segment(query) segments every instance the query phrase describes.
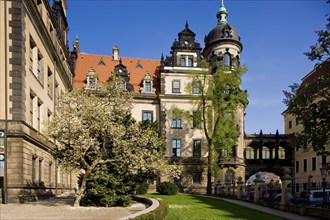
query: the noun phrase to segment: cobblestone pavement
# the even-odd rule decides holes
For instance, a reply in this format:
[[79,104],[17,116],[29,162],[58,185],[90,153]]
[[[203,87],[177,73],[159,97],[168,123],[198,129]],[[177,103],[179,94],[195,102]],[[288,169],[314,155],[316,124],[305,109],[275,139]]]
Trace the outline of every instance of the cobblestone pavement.
[[0,220],[14,220],[18,219],[31,220],[35,219],[42,220],[58,220],[56,219],[65,220],[91,219],[96,220],[111,220],[123,218],[132,214],[140,211],[146,208],[144,204],[133,202],[133,204],[129,207],[73,207],[73,197],[57,197],[51,199],[28,203],[22,204],[15,203],[9,204],[0,204]]

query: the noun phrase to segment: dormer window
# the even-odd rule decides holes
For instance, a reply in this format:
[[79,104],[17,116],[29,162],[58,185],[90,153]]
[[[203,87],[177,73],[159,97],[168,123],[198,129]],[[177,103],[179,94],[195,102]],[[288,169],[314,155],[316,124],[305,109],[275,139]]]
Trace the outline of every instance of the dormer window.
[[121,87],[122,89],[126,89],[126,82],[124,81],[121,82]]
[[97,89],[97,81],[98,77],[96,72],[94,70],[92,66],[91,68],[87,74],[86,80],[85,83],[86,81],[85,89],[91,89],[93,90]]
[[143,87],[140,88],[140,91],[143,93],[149,93],[154,92],[153,89],[153,79],[149,73],[150,72],[147,72],[143,80]]
[[151,82],[145,82],[145,92],[151,92]]
[[228,66],[229,68],[230,64],[230,56],[227,52],[226,54],[224,54],[223,60],[224,66]]
[[91,77],[88,77],[89,87],[91,89],[95,89],[96,87],[96,80],[93,76],[89,76]]

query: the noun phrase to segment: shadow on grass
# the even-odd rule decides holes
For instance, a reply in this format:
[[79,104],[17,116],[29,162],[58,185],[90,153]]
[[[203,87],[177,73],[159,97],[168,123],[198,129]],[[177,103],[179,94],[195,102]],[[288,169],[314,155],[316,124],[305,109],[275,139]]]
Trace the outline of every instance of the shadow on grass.
[[166,220],[179,219],[223,219],[239,219],[256,220],[265,219],[270,220],[285,219],[280,217],[269,214],[256,210],[234,204],[225,201],[210,197],[206,197],[198,195],[190,194],[178,194],[174,196],[163,196],[156,193],[148,195],[166,200],[169,203],[170,209],[169,215],[167,216]]

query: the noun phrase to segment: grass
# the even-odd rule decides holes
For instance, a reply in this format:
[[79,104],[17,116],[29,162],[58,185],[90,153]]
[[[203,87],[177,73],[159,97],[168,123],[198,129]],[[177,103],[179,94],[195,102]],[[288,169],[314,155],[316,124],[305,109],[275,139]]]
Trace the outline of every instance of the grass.
[[285,219],[280,217],[265,213],[252,209],[233,204],[225,201],[210,197],[206,197],[197,195],[189,194],[184,194],[180,193],[176,195],[172,196],[160,195],[157,193],[149,193],[148,196],[165,200],[169,203],[170,210],[168,215],[165,220],[173,220],[192,219],[190,220],[199,219],[203,219],[212,220],[216,219],[223,220],[237,219],[258,220],[262,219],[267,220],[275,220]]

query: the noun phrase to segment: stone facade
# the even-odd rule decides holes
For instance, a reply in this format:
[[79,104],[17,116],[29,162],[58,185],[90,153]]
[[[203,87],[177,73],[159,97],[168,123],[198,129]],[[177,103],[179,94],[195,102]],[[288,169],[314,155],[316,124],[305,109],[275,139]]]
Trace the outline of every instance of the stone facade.
[[[0,72],[0,90],[1,94],[0,103],[0,130],[5,136],[3,144],[5,148],[4,157],[1,161],[1,197],[3,202],[11,202],[18,201],[20,195],[31,193],[37,196],[59,193],[63,190],[73,189],[76,185],[76,176],[61,170],[58,164],[51,155],[52,143],[48,142],[42,134],[45,127],[44,123],[50,118],[56,106],[56,99],[60,93],[71,89],[73,73],[72,62],[75,58],[75,54],[68,51],[66,36],[68,28],[65,15],[66,1],[53,1],[53,5],[49,5],[49,1],[18,0],[20,1],[1,1],[0,28],[1,39],[0,60],[1,67]],[[63,23],[56,19],[62,19]]]

